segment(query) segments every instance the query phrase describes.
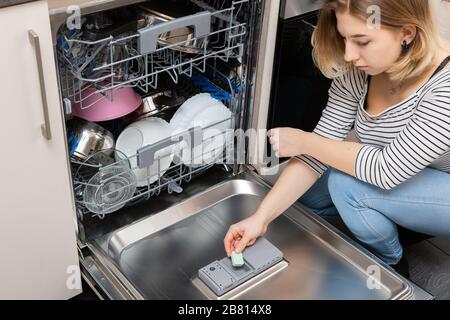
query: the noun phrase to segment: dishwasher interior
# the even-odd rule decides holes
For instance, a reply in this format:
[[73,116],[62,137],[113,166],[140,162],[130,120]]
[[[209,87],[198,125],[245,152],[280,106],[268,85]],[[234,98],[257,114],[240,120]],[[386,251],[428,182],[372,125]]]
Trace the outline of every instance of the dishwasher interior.
[[[252,113],[259,45],[263,45],[262,23],[267,1],[237,0],[153,0],[149,1],[123,1],[130,5],[90,12],[79,19],[62,24],[55,35],[56,60],[67,134],[67,144],[73,183],[81,261],[85,277],[109,298],[116,299],[409,299],[413,293],[411,285],[384,266],[373,256],[358,249],[325,223],[295,205],[272,224],[266,236],[285,255],[282,261],[222,296],[215,295],[197,276],[197,271],[209,263],[225,256],[222,240],[229,225],[251,215],[269,189],[269,185],[247,166],[242,150],[237,144],[243,143],[235,131],[249,129]],[[203,115],[203,119],[196,119],[195,114]]]

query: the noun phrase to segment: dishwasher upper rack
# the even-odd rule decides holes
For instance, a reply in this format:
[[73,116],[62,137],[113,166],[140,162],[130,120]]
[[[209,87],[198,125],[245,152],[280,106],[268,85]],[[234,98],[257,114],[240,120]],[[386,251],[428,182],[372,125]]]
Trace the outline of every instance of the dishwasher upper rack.
[[[157,88],[159,76],[163,73],[168,74],[174,83],[178,83],[180,75],[192,76],[195,71],[205,72],[208,60],[220,60],[227,62],[231,59],[241,59],[244,54],[244,49],[247,32],[247,24],[238,22],[237,17],[241,9],[249,0],[232,1],[229,7],[213,11],[213,7],[201,1],[194,1],[201,8],[209,9],[196,14],[139,29],[137,33],[129,35],[115,37],[111,36],[107,38],[95,41],[86,41],[80,34],[73,30],[67,30],[58,37],[57,54],[62,95],[66,103],[77,104],[82,110],[91,107],[98,101],[93,101],[92,96],[114,100],[114,93],[116,89],[128,86],[139,88],[142,92],[147,93]],[[182,52],[175,49],[183,42],[162,45],[158,43],[158,36],[162,33],[182,27],[192,26],[196,26],[193,39],[205,44],[202,52],[195,54]],[[221,24],[213,24],[217,28],[213,30],[212,19],[220,20]],[[216,43],[221,39],[220,46]],[[208,44],[215,44],[210,48]]]
[[[227,169],[227,164],[232,163],[234,155],[234,135],[233,124],[237,115],[233,114],[228,118],[208,125],[204,127],[197,127],[178,133],[171,137],[139,149],[134,155],[127,157],[120,151],[115,149],[105,150],[92,155],[88,159],[82,160],[75,157],[70,158],[74,180],[74,191],[78,217],[82,220],[86,214],[102,219],[108,214],[115,212],[127,205],[132,205],[158,195],[165,190],[169,193],[182,193],[182,183],[187,183],[196,175],[201,174],[216,164],[224,165]],[[188,153],[182,156],[183,160],[173,161],[167,169],[161,163],[167,158],[167,153],[160,154],[167,148],[172,148],[172,155],[180,157],[180,146],[182,142],[187,142],[182,151]],[[139,169],[141,173],[140,181],[146,180],[146,185],[137,186],[134,174]],[[214,148],[205,149],[201,146],[206,146],[208,143],[212,143]],[[214,129],[210,135],[203,134],[210,129]],[[220,130],[216,128],[224,125],[228,128]],[[127,193],[131,193],[121,200],[120,197]],[[113,159],[106,164],[105,158]],[[147,171],[142,178],[142,170]],[[149,167],[153,165],[153,171],[150,171]],[[184,164],[189,161],[189,165]]]

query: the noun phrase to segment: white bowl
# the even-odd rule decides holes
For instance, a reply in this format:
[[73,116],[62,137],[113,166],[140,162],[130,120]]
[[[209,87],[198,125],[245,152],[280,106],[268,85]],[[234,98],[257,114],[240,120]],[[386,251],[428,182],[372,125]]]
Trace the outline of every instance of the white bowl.
[[166,147],[156,152],[155,157],[155,162],[147,168],[139,168],[137,164],[137,151],[143,147],[156,143],[171,136],[173,131],[171,126],[165,120],[154,117],[150,117],[141,120],[130,125],[121,133],[116,143],[116,148],[124,153],[129,158],[133,170],[137,178],[137,187],[143,187],[153,183],[160,179],[170,167],[174,156],[173,150],[173,146]]

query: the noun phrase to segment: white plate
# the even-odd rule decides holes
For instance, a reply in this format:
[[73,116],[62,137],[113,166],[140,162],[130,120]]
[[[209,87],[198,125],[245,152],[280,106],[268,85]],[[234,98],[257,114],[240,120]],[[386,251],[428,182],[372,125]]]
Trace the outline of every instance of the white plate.
[[195,127],[200,127],[204,128],[203,133],[203,142],[197,146],[191,151],[187,144],[184,140],[175,152],[176,154],[174,161],[176,163],[182,162],[189,167],[196,168],[205,165],[211,164],[221,158],[225,146],[229,143],[233,136],[233,132],[227,129],[232,129],[231,111],[224,105],[220,102],[216,100],[215,104],[209,106],[199,112],[189,122],[185,124],[183,128],[178,128],[180,131]]
[[130,160],[133,171],[137,178],[137,187],[143,187],[155,182],[164,175],[166,171],[170,168],[174,155],[173,150],[173,146],[166,147],[156,152],[155,157],[156,161],[150,166],[146,168],[139,168],[137,164],[137,151],[143,147],[156,143],[171,136],[173,131],[171,126],[165,120],[154,117],[150,117],[141,120],[130,125],[121,133],[116,143],[116,148],[124,153]]
[[205,109],[211,105],[218,103],[219,101],[215,99],[208,93],[200,93],[190,98],[183,103],[171,119],[170,124],[175,130],[181,128],[185,128],[192,118],[198,114],[201,110]]

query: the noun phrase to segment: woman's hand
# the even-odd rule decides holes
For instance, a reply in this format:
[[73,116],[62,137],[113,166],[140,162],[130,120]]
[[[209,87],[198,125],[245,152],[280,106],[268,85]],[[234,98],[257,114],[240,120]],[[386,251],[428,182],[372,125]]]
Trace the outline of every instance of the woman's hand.
[[300,155],[304,154],[304,140],[308,138],[308,133],[303,131],[299,129],[289,128],[277,128],[270,130],[267,134],[270,140],[271,145],[274,150],[277,157],[291,157]]
[[267,227],[266,219],[262,216],[255,213],[250,217],[239,222],[233,225],[231,225],[224,239],[225,250],[228,256],[231,256],[232,251],[239,253],[243,251],[246,247],[254,244],[257,238],[265,234]]

